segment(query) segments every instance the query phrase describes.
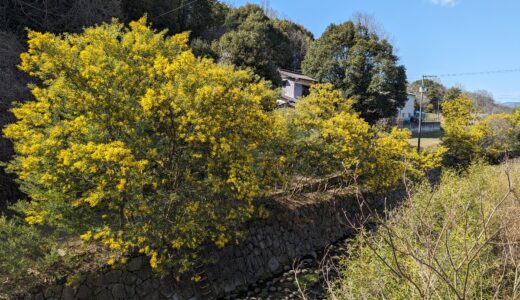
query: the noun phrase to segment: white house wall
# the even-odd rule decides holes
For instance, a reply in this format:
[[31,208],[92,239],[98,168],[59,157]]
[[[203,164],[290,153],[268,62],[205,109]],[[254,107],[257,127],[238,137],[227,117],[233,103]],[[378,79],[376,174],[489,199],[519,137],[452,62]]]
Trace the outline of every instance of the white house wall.
[[284,95],[291,98],[296,98],[295,95],[295,82],[291,80],[284,80],[283,95]]
[[408,99],[406,102],[404,107],[399,110],[399,113],[398,118],[405,121],[409,121],[412,116],[414,115],[415,107],[415,99],[417,98],[413,95],[408,95]]

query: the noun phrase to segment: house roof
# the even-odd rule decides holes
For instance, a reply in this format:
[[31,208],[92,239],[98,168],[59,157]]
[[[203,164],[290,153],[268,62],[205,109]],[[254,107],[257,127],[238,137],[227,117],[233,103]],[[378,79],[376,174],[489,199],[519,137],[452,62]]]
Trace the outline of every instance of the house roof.
[[308,76],[304,75],[300,73],[287,70],[280,69],[279,72],[282,77],[291,78],[297,81],[301,80],[304,81],[316,82],[318,81]]

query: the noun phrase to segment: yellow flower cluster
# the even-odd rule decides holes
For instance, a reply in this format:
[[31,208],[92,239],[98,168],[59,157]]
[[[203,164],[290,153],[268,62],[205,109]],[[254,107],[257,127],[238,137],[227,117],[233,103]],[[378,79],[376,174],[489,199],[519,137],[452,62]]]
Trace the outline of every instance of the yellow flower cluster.
[[305,146],[311,150],[306,154],[314,156],[306,161],[320,160],[318,167],[324,173],[343,171],[346,176],[357,178],[362,177],[364,184],[371,186],[390,186],[400,181],[403,176],[414,177],[421,177],[425,171],[439,165],[445,151],[442,147],[431,153],[425,152],[418,153],[408,142],[410,135],[409,131],[394,128],[389,134],[372,127],[352,109],[352,101],[344,99],[340,91],[334,89],[331,84],[319,84],[312,87],[310,95],[302,99],[298,102],[292,122],[301,133],[299,135],[307,136],[305,140]]
[[[20,68],[38,79],[39,85],[32,88],[35,100],[17,106],[12,110],[17,120],[3,131],[15,144],[16,156],[7,169],[18,176],[31,199],[26,211],[26,222],[63,227],[79,232],[85,241],[99,240],[115,253],[136,249],[149,256],[151,266],[161,269],[165,263],[180,271],[189,269],[196,249],[207,239],[221,246],[235,239],[238,233],[229,229],[250,218],[255,211],[252,200],[269,180],[266,170],[277,169],[271,166],[280,162],[266,150],[276,136],[271,130],[274,120],[263,108],[275,105],[275,95],[266,82],[258,80],[250,73],[195,57],[188,47],[189,33],[166,36],[165,32],[156,32],[147,25],[146,17],[131,23],[128,28],[115,21],[87,29],[77,34],[59,34],[30,32],[27,52],[22,54]],[[173,248],[178,258],[166,261]]]

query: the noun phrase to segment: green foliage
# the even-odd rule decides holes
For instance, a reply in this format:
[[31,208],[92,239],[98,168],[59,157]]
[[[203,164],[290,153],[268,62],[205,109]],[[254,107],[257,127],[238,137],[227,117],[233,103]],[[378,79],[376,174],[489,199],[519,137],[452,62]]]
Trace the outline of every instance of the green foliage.
[[38,0],[32,1],[10,0],[0,4],[0,18],[5,21],[5,29],[22,35],[25,28],[41,31],[58,32],[79,32],[82,28],[108,21],[114,17],[127,22],[146,15],[155,28],[160,30],[168,29],[170,34],[190,31],[193,39],[191,45],[196,55],[215,58],[222,55],[222,61],[253,70],[257,74],[278,84],[280,78],[276,72],[277,68],[300,69],[301,63],[313,38],[311,33],[302,26],[287,20],[269,19],[258,5],[249,4],[236,9],[223,2],[216,0],[189,1],[185,0],[145,0],[141,1],[125,0],[74,0],[70,1],[58,0]]
[[398,107],[402,107],[407,100],[406,87],[406,76],[404,66],[398,65],[398,59],[393,53],[393,47],[387,40],[379,38],[377,34],[360,23],[356,24],[350,21],[339,25],[330,25],[321,37],[312,44],[308,51],[302,66],[304,73],[323,82],[329,82],[344,92],[346,96],[354,101],[353,107],[366,120],[373,125],[380,118],[394,117]]
[[305,57],[308,50],[314,39],[313,34],[301,25],[300,25],[288,20],[282,20],[276,19],[272,21],[276,28],[283,33],[289,43],[288,48],[289,46],[290,55],[289,59],[281,67],[291,70],[301,70],[301,65]]
[[10,0],[0,2],[0,17],[6,29],[21,34],[27,28],[38,31],[65,32],[75,32],[80,31],[83,27],[90,26],[109,20],[114,17],[123,17],[121,0],[36,0],[32,1]]
[[320,279],[318,274],[312,273],[307,273],[305,274],[298,274],[297,277],[297,281],[299,282],[294,282],[294,286],[298,288],[298,284],[302,290],[306,290],[307,288],[313,284],[317,283]]
[[4,129],[5,135],[14,141],[16,154],[8,169],[17,174],[22,188],[32,200],[24,210],[26,221],[32,224],[43,224],[82,235],[85,240],[100,240],[116,254],[137,251],[149,256],[152,267],[168,266],[179,272],[187,271],[203,242],[212,241],[219,247],[241,238],[239,227],[256,212],[251,200],[270,184],[278,158],[267,149],[274,137],[274,121],[262,108],[274,104],[275,95],[263,81],[256,80],[250,73],[218,65],[207,59],[197,59],[187,48],[188,34],[181,34],[168,37],[149,28],[145,19],[130,23],[129,29],[116,22],[86,29],[82,34],[58,34],[29,32],[29,50],[22,55],[22,69],[41,80],[42,85],[31,88],[35,99],[12,110],[18,121]]
[[[423,109],[427,112],[437,112],[437,108],[441,109],[440,108],[441,103],[444,99],[444,95],[446,92],[446,88],[442,84],[435,81],[428,79],[424,79],[424,85],[426,89],[426,93],[424,94],[423,105]],[[408,88],[409,92],[413,94],[417,95],[417,101],[421,100],[420,99],[420,88],[423,83],[423,80],[417,80],[410,84]],[[416,107],[418,107],[418,103],[416,103]]]
[[4,216],[0,216],[0,279],[0,298],[8,297],[29,287],[39,280],[49,276],[53,279],[52,272],[43,273],[51,265],[57,261],[56,252],[56,243],[52,238],[43,236],[39,230],[33,226],[28,225],[16,219],[8,219]]
[[15,219],[8,219],[4,216],[0,216],[0,278],[8,278],[9,276],[27,268],[27,266],[42,257],[50,251],[52,245],[51,240],[44,238],[39,231],[33,226],[29,226],[25,224],[16,222]]
[[463,96],[463,90],[457,87],[453,87],[448,89],[445,92],[443,101],[447,101],[454,100],[459,97]]
[[[0,215],[0,299],[16,299],[21,298],[34,288],[38,288],[67,278],[67,284],[73,284],[80,274],[96,271],[105,266],[109,255],[107,249],[96,244],[88,245],[77,239],[58,238],[46,227],[30,225],[15,215],[8,218]],[[25,201],[21,201],[11,208],[18,210],[26,205]]]
[[517,156],[520,152],[520,120],[517,113],[513,114],[501,114],[491,115],[475,124],[475,129],[474,130],[481,133],[478,143],[479,151],[486,159],[492,163],[497,163],[508,156]]
[[514,188],[520,183],[520,168],[516,163],[513,167],[505,166],[495,167],[473,166],[464,179],[454,172],[445,172],[437,189],[433,192],[428,184],[418,187],[411,198],[400,208],[395,210],[386,218],[375,218],[379,226],[375,232],[362,231],[350,247],[350,257],[342,263],[342,278],[330,292],[332,299],[432,299],[515,299],[518,294],[519,282],[515,275],[518,271],[518,212],[520,208],[517,199],[509,190],[509,178]]
[[199,57],[203,57],[215,59],[218,59],[218,54],[214,51],[210,42],[206,40],[199,38],[194,38],[190,43],[190,47],[195,56]]
[[216,0],[200,0],[196,1],[176,0],[142,0],[138,1],[130,0],[122,0],[123,11],[127,21],[135,20],[146,14],[154,27],[160,30],[167,29],[172,33],[178,33],[190,30],[193,37],[198,37],[211,38],[214,31],[223,25],[226,13],[230,9]]
[[260,7],[252,4],[248,4],[233,11],[229,14],[226,23],[228,30],[214,45],[214,49],[219,55],[221,62],[234,65],[251,70],[255,73],[271,81],[276,85],[280,84],[280,76],[277,70],[280,67],[284,67],[288,66],[292,63],[292,59],[289,38],[283,33],[275,27],[273,21],[268,18]]

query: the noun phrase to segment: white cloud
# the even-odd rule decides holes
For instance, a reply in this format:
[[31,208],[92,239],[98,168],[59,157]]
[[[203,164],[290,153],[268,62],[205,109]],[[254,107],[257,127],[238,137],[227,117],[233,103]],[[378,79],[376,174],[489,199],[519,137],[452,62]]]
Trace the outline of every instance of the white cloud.
[[429,0],[429,2],[436,5],[447,6],[453,6],[457,4],[458,0]]

